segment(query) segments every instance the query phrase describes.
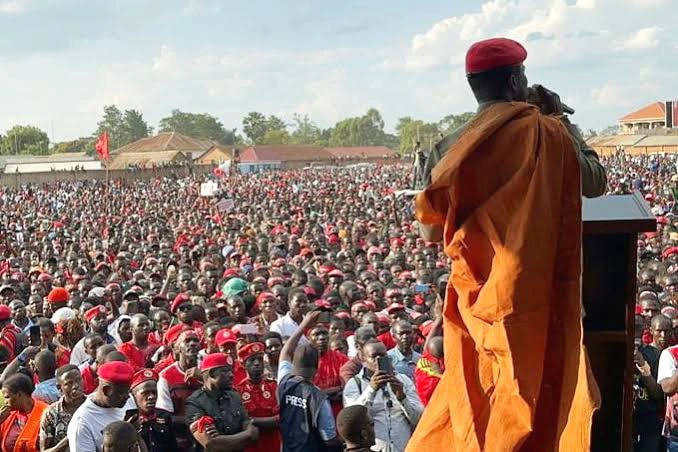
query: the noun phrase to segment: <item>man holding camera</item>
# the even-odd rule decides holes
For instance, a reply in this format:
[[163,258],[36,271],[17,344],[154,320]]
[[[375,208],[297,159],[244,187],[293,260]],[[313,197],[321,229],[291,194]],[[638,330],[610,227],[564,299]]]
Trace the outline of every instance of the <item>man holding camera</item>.
[[407,377],[395,371],[390,358],[387,354],[385,346],[375,339],[366,343],[362,350],[364,367],[360,372],[346,383],[343,393],[344,406],[361,405],[366,406],[375,423],[376,445],[372,450],[378,451],[399,452],[404,451],[414,429],[418,423],[424,409],[412,381]]

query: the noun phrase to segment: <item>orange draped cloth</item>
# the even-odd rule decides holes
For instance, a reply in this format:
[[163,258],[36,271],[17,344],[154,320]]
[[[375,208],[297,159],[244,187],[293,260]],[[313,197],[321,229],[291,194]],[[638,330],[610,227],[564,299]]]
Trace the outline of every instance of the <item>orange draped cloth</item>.
[[[41,417],[43,412],[48,408],[47,404],[37,399],[33,399],[33,408],[27,416],[26,422],[19,434],[15,442],[11,452],[39,452],[39,447],[38,442]],[[10,412],[9,416],[0,425],[0,434],[1,448],[3,452],[6,450],[5,443],[8,434],[19,417],[19,412],[15,410]]]
[[408,445],[407,452],[424,451],[589,451],[592,416],[601,399],[582,342],[581,297],[581,250],[582,230],[580,173],[576,151],[566,129],[558,119],[542,115],[529,103],[498,103],[481,112],[433,170],[431,185],[415,199],[417,217],[422,224],[444,226],[444,251],[453,261],[443,314],[445,365],[446,369]]

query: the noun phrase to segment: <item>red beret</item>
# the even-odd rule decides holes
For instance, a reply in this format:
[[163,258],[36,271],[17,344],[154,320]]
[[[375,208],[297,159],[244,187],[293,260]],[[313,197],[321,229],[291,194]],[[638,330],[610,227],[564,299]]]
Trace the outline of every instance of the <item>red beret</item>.
[[419,329],[421,333],[424,337],[427,337],[431,330],[433,326],[433,322],[432,320],[428,320],[424,322],[419,326]]
[[318,308],[320,308],[318,310],[330,311],[332,310],[332,306],[327,300],[321,299],[317,299],[314,304]]
[[522,64],[527,57],[527,51],[520,43],[506,38],[494,38],[477,42],[472,45],[467,52],[466,57],[466,73],[469,74],[483,72],[502,67],[512,66]]
[[381,249],[379,247],[373,246],[368,249],[367,254],[370,255],[377,254],[381,255],[382,253]]
[[58,287],[54,287],[49,293],[47,298],[49,303],[56,303],[67,302],[69,298],[69,292],[64,288]]
[[223,279],[228,278],[235,277],[239,276],[239,272],[237,269],[231,268],[229,268],[225,270],[222,276]]
[[336,269],[331,271],[330,271],[328,275],[330,277],[339,277],[343,278],[344,277],[344,273],[340,270]]
[[217,346],[221,346],[230,343],[237,343],[237,337],[235,333],[233,333],[230,329],[225,328],[218,331],[215,336],[215,342]]
[[7,320],[12,317],[11,316],[11,309],[6,305],[0,305],[0,320]]
[[85,318],[87,322],[89,322],[93,320],[98,315],[101,313],[106,313],[106,308],[102,305],[98,305],[100,306],[95,306],[91,308],[85,312]]
[[309,286],[305,286],[303,290],[304,292],[308,297],[313,296],[317,296],[315,289]]
[[115,384],[131,385],[134,375],[134,371],[131,365],[125,362],[119,361],[113,361],[102,364],[97,370],[98,377],[102,380]]
[[348,319],[350,318],[350,314],[348,312],[344,311],[339,311],[334,314],[335,316],[336,317],[340,319]]
[[204,357],[200,365],[200,371],[208,371],[212,369],[229,366],[233,366],[233,362],[230,356],[223,353],[211,353]]
[[376,314],[377,316],[378,321],[382,323],[389,324],[391,323],[391,320],[389,316],[381,312]]
[[165,343],[169,345],[173,345],[176,341],[181,333],[186,330],[191,328],[186,325],[182,323],[173,326],[168,329],[164,336]]
[[392,314],[395,312],[404,311],[406,307],[401,304],[397,303],[394,303],[392,304],[386,308],[386,312],[390,313],[388,314]]
[[242,347],[238,352],[238,357],[241,362],[244,363],[251,357],[259,354],[263,354],[265,350],[264,344],[259,342],[253,342],[255,343],[250,343]]
[[147,381],[158,381],[158,374],[154,370],[146,368],[147,369],[140,369],[134,374],[130,389],[134,389],[137,386]]
[[276,285],[283,284],[284,282],[284,278],[276,276],[274,277],[270,277],[268,280],[267,284],[269,288],[271,288]]
[[38,277],[38,281],[43,282],[47,282],[52,280],[52,276],[50,274],[46,273],[41,273]]
[[172,302],[171,305],[171,312],[175,314],[180,305],[184,304],[185,303],[190,303],[190,297],[182,293],[179,293]]

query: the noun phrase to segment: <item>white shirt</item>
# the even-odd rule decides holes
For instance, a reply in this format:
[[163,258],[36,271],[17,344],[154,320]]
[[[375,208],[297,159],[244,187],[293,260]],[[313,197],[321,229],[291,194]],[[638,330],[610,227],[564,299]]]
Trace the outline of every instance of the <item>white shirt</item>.
[[84,337],[76,343],[71,352],[70,359],[70,364],[76,365],[78,366],[84,362],[85,362],[91,358],[85,351],[84,344]]
[[657,381],[658,383],[665,379],[672,377],[678,370],[678,364],[669,350],[674,349],[678,346],[673,346],[666,349],[661,352],[658,367],[658,372]]
[[67,434],[69,446],[71,452],[100,452],[103,442],[103,429],[112,422],[124,420],[124,417],[126,408],[106,408],[96,405],[89,396],[85,401],[75,412],[68,426]]
[[[289,313],[284,316],[273,322],[270,327],[270,331],[275,332],[281,335],[285,342],[300,326],[290,317]],[[299,341],[299,345],[302,345],[308,343],[308,341],[306,337],[302,335]]]
[[[365,367],[355,377],[348,380],[343,391],[343,400],[344,406],[359,405],[365,406],[374,420],[375,426],[376,443],[372,450],[377,451],[404,452],[408,442],[423,412],[424,408],[412,382],[407,376],[396,373],[396,377],[403,385],[406,398],[399,402],[389,386],[387,390],[392,404],[391,408],[387,408],[387,400],[382,390],[376,391],[370,386],[370,380],[365,373]],[[390,418],[390,438],[393,447],[389,449],[388,445],[389,431],[389,416]]]
[[348,352],[347,354],[349,358],[354,358],[357,354],[357,350],[355,342],[355,335],[351,335],[346,338],[346,340],[348,347]]

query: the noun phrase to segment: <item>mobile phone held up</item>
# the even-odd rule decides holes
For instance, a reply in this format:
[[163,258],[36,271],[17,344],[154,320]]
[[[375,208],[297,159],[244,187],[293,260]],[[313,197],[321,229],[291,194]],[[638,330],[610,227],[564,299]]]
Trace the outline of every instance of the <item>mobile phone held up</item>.
[[40,346],[41,342],[40,331],[40,327],[36,325],[34,325],[29,327],[29,345],[32,346]]
[[389,374],[393,373],[393,369],[391,360],[389,356],[379,356],[377,359],[378,370],[381,372]]

